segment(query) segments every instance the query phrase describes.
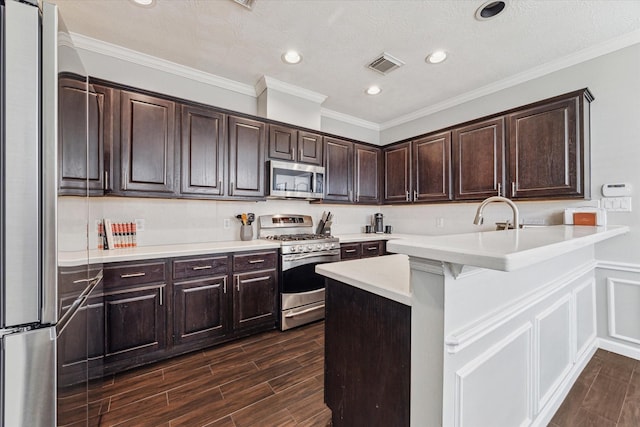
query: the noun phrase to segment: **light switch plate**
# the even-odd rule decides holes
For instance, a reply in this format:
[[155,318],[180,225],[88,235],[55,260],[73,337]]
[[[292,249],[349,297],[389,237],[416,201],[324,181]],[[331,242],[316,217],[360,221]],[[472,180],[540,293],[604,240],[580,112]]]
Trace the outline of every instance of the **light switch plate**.
[[601,206],[608,211],[617,212],[632,212],[632,202],[631,197],[608,197],[606,198],[602,198],[602,202]]
[[145,219],[135,219],[136,227],[136,232],[140,232],[145,231]]

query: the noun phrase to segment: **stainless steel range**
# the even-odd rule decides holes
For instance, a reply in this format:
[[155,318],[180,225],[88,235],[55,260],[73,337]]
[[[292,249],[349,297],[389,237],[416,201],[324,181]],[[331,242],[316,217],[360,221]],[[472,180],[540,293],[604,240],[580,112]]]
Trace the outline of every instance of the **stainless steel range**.
[[322,234],[313,234],[313,221],[310,215],[301,215],[278,214],[259,216],[259,238],[281,241],[280,258],[279,297],[279,314],[278,325],[281,330],[285,330],[324,318],[325,297],[324,278],[315,273],[315,265],[323,263],[340,261],[340,251],[338,238]]

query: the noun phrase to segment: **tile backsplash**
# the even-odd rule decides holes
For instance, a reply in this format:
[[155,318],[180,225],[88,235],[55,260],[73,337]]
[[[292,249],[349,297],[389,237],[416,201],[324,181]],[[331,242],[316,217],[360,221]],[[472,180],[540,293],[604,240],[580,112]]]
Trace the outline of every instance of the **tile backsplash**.
[[[104,218],[122,222],[145,219],[145,230],[137,233],[138,246],[145,246],[219,241],[240,240],[240,221],[234,217],[241,212],[253,212],[256,216],[279,213],[312,215],[315,225],[324,211],[331,211],[335,217],[332,229],[333,234],[361,233],[365,224],[371,224],[372,215],[377,212],[383,212],[385,225],[392,225],[394,233],[435,235],[460,233],[495,229],[495,223],[511,218],[511,209],[503,204],[492,204],[485,209],[485,224],[479,228],[472,223],[478,203],[455,203],[420,205],[374,206],[312,204],[306,201],[294,200],[269,200],[260,202],[240,201],[220,201],[115,197],[90,198],[88,203],[83,197],[60,196],[58,200],[58,222],[59,250],[64,251],[83,250],[88,228],[90,249],[97,247],[96,220]],[[564,207],[596,206],[598,201],[570,200],[543,202],[517,202],[521,220],[526,223],[561,224]],[[89,225],[83,220],[88,210],[90,221]],[[230,228],[224,229],[225,219],[229,220]],[[254,222],[254,236],[257,236],[257,224]]]

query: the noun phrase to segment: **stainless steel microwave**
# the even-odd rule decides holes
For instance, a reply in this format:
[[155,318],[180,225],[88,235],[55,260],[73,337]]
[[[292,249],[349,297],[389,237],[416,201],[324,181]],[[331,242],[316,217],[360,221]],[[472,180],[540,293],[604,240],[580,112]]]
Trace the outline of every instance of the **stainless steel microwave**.
[[321,199],[324,197],[324,179],[325,171],[324,167],[306,164],[276,161],[268,161],[269,181],[269,197],[278,198],[288,198]]

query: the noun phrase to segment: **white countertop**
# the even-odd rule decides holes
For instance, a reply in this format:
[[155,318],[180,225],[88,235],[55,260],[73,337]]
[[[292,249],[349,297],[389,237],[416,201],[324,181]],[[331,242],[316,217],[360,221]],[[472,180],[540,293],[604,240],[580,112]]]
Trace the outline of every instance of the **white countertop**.
[[[249,241],[226,241],[184,244],[162,245],[110,250],[89,250],[89,264],[106,263],[175,257],[190,256],[242,251],[276,249],[280,247],[280,243],[271,241],[258,239]],[[75,252],[58,252],[58,266],[63,267],[77,266],[87,263],[86,252],[82,251]]]
[[397,254],[356,260],[322,264],[316,266],[316,272],[322,275],[358,288],[409,306],[411,305],[410,279],[410,267],[407,255]]
[[346,243],[363,242],[374,241],[387,240],[416,237],[415,236],[400,234],[374,233],[358,233],[354,234],[343,234],[333,236],[339,238],[340,243]]
[[559,225],[553,226],[515,230],[482,232],[436,236],[416,236],[387,242],[387,251],[416,257],[503,271],[510,271],[535,264],[572,251],[628,232],[628,226],[609,226],[595,227],[587,226]]

